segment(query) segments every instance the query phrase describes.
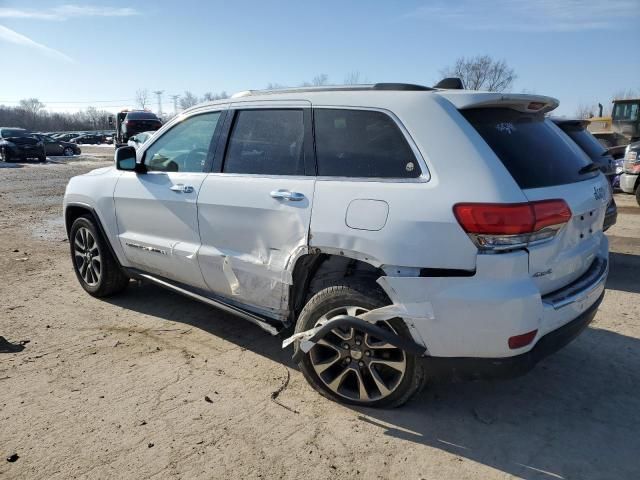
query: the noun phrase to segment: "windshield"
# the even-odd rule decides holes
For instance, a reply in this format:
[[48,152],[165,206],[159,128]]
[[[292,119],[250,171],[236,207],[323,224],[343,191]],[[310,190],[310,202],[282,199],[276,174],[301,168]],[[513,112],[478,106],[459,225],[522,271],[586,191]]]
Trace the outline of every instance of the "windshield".
[[598,175],[598,171],[579,174],[583,167],[592,163],[586,154],[555,125],[542,114],[521,113],[508,108],[478,108],[460,111],[495,153],[521,188],[525,189],[547,187],[572,183],[588,179]]
[[2,128],[4,129],[0,129],[0,137],[4,138],[17,137],[21,137],[29,135],[27,134],[29,133],[25,130],[21,129],[16,129]]
[[638,120],[638,115],[639,103],[617,103],[614,107],[612,116],[614,120],[629,121],[634,121]]

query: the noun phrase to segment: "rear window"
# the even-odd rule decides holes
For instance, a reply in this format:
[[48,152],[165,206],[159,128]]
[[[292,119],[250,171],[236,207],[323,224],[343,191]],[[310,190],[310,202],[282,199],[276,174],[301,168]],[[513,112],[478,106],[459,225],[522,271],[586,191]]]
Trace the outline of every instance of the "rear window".
[[509,109],[493,108],[461,110],[462,114],[472,125],[498,157],[521,188],[525,189],[546,187],[573,183],[598,176],[598,171],[580,174],[579,170],[592,162],[585,153],[555,125],[542,114],[528,114]]
[[415,178],[420,176],[421,172],[414,154],[397,124],[387,114],[376,111],[340,109],[314,109],[316,148],[319,176],[328,176],[371,178]]
[[563,129],[587,154],[592,160],[597,161],[601,160],[601,158],[607,154],[607,150],[602,145],[593,135],[583,128],[577,127],[567,127]]
[[2,138],[19,137],[27,136],[30,133],[25,130],[21,129],[12,129],[4,128],[0,130],[0,135]]
[[127,121],[128,120],[159,120],[156,115],[150,112],[129,112],[126,116]]

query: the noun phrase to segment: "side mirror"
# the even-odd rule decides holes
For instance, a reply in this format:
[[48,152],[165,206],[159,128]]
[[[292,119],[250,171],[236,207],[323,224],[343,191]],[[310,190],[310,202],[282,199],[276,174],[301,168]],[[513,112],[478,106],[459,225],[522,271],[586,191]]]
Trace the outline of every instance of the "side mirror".
[[136,151],[133,147],[129,146],[124,146],[117,149],[115,153],[115,161],[117,170],[130,171],[134,171],[138,173],[144,173],[144,166],[136,163]]

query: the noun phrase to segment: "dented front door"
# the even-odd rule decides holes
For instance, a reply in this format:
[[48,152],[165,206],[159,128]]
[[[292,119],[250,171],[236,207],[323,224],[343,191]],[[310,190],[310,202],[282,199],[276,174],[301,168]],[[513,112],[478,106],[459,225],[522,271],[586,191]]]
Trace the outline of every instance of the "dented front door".
[[263,313],[277,318],[285,314],[287,308],[286,299],[291,280],[287,267],[293,257],[307,249],[315,180],[314,176],[306,175],[304,167],[295,162],[305,162],[305,144],[309,142],[305,130],[308,104],[289,103],[279,107],[244,102],[241,107],[232,107],[227,142],[222,153],[220,171],[207,176],[202,186],[198,200],[198,218],[202,245],[198,257],[205,282],[214,293]]

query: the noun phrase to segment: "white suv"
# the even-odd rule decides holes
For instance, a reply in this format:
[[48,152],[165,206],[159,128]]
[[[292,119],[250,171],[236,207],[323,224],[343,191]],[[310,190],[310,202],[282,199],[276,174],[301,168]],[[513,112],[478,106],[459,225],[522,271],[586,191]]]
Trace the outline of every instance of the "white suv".
[[406,84],[378,84],[354,87],[297,89],[269,92],[243,92],[230,99],[197,106],[174,118],[136,151],[128,146],[116,150],[116,165],[72,178],[65,193],[64,212],[75,270],[82,287],[93,296],[107,296],[123,290],[131,278],[147,280],[234,313],[274,334],[295,326],[285,344],[294,343],[294,357],[311,385],[328,398],[358,405],[395,406],[407,400],[431,374],[443,368],[462,376],[510,375],[526,371],[542,357],[562,347],[590,323],[603,296],[608,269],[608,242],[601,229],[611,194],[606,179],[579,148],[543,115],[558,106],[557,100],[541,96],[436,89]]

